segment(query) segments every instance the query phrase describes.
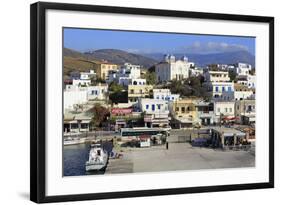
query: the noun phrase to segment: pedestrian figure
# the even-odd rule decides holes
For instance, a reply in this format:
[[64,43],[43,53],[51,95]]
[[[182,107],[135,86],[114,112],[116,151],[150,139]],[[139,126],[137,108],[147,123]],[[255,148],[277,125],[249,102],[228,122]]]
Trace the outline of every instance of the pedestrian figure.
[[168,143],[169,142],[166,142],[166,147],[167,151],[169,146]]

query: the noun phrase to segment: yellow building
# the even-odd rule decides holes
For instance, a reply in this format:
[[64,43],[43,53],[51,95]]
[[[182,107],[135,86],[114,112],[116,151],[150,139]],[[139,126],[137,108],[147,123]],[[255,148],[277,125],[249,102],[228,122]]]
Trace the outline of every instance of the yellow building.
[[103,80],[107,80],[109,73],[109,71],[113,70],[117,70],[118,66],[115,64],[110,63],[106,62],[101,62],[97,63],[97,61],[94,65],[94,68],[96,72],[98,78],[102,79]]
[[171,107],[171,112],[173,117],[172,126],[173,126],[180,129],[186,127],[191,127],[199,123],[198,113],[196,107],[197,103],[202,99],[196,98],[185,98],[183,99],[179,99],[173,102],[172,106]]
[[138,101],[136,100],[139,98],[147,98],[153,95],[153,86],[151,85],[128,85],[128,99],[129,103],[133,103]]

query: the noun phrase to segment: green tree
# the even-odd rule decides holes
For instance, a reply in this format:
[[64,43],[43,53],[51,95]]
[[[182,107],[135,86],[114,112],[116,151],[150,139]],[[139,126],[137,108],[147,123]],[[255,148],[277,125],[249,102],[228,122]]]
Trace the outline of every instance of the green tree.
[[231,81],[235,81],[236,79],[237,74],[233,71],[229,71],[229,77]]
[[100,127],[102,123],[103,122],[107,120],[107,119],[110,115],[110,113],[108,109],[102,106],[98,103],[96,103],[88,112],[92,113],[93,115],[93,119],[92,117],[91,124],[95,127]]
[[147,71],[145,75],[145,77],[147,84],[151,85],[155,85],[156,83],[156,73],[155,72],[151,72]]
[[111,82],[109,86],[109,91],[112,92],[120,92],[124,89],[123,86],[115,82]]

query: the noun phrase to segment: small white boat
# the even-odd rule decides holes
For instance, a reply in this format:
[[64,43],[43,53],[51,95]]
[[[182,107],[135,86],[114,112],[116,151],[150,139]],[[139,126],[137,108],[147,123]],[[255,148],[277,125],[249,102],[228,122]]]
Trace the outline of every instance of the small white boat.
[[64,139],[64,145],[75,145],[85,143],[85,138],[73,137],[67,137],[65,138]]
[[92,144],[91,147],[89,154],[89,159],[86,163],[86,171],[96,171],[105,169],[107,165],[108,161],[108,154],[101,146],[101,144]]

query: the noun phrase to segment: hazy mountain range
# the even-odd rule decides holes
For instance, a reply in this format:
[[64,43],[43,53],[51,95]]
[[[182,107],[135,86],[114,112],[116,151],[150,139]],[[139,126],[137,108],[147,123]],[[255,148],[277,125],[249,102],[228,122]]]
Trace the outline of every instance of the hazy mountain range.
[[[129,63],[142,65],[143,67],[148,68],[157,63],[163,59],[164,53],[158,53],[140,54],[130,53],[122,50],[112,49],[103,49],[87,52],[79,52],[68,48],[64,48],[64,57],[75,59],[79,59],[79,61],[86,62],[106,60],[109,62],[117,64],[123,64],[128,61]],[[251,64],[251,65],[255,66],[255,56],[247,51],[242,50],[240,51],[219,53],[205,54],[186,54],[178,53],[174,54],[178,59],[184,55],[188,57],[189,61],[195,62],[195,64],[202,67],[209,64],[233,64],[238,62],[242,62]]]

